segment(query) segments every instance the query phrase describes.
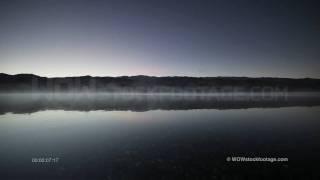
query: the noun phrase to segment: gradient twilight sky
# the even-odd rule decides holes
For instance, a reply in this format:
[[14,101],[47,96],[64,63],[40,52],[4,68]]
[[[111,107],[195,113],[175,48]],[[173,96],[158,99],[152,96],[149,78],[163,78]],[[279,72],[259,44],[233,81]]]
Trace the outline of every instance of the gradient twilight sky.
[[302,78],[307,77],[320,78],[320,8],[316,1],[275,0],[148,0],[13,0],[0,0],[0,72],[12,74],[23,73],[31,73],[43,76],[76,76],[81,75],[104,76],[138,75],[171,76],[245,76],[258,77],[265,76]]

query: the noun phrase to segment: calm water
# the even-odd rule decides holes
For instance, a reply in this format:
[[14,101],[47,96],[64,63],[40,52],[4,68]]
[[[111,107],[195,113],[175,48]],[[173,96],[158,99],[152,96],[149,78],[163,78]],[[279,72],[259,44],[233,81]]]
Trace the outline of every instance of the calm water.
[[[284,99],[278,98],[223,98],[200,96],[115,96],[90,95],[85,97],[81,96],[59,96],[51,97],[23,95],[0,95],[0,110],[0,179],[137,179],[266,179],[279,176],[285,179],[295,178],[308,179],[319,179],[318,169],[320,161],[320,102],[317,97],[305,98],[295,96]],[[232,156],[259,157],[281,157],[288,158],[289,162],[229,162],[225,159]],[[51,158],[55,158],[56,162],[32,162],[32,158]]]

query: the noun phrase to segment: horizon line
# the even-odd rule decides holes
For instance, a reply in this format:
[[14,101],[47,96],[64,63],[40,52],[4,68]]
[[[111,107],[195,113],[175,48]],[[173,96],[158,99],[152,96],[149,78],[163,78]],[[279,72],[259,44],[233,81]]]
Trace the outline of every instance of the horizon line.
[[0,76],[1,74],[13,76],[22,75],[32,75],[40,77],[49,78],[65,78],[84,77],[95,77],[93,78],[102,77],[100,78],[109,77],[115,78],[126,77],[136,77],[140,76],[149,77],[161,78],[168,77],[177,77],[196,78],[258,78],[269,78],[288,79],[316,79],[320,80],[320,78],[304,77],[299,77],[292,78],[286,77],[282,77],[274,76],[276,77],[266,76],[196,76],[178,75],[161,76],[147,75],[140,74],[136,75],[130,75],[112,76],[99,76],[87,75],[69,76],[41,76],[36,74],[30,73],[20,73],[16,74],[2,73],[1,71]]

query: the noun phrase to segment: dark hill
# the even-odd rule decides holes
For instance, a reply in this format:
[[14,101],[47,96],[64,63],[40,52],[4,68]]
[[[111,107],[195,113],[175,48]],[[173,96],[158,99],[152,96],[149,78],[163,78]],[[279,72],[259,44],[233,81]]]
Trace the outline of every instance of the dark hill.
[[293,92],[291,91],[300,92],[320,91],[320,79],[313,79],[307,78],[301,79],[279,78],[260,78],[238,77],[180,77],[176,76],[172,77],[135,76],[107,77],[96,77],[86,76],[74,77],[52,78],[41,77],[31,74],[25,74],[11,75],[0,73],[0,92],[54,92],[85,92],[89,91],[98,92],[170,92],[174,93],[183,92],[206,93],[211,92],[267,92],[284,91]]

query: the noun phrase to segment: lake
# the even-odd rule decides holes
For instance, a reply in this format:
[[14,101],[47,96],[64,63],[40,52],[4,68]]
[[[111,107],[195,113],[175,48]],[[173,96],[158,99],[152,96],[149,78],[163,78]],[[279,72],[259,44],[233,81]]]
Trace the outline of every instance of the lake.
[[[243,94],[231,95],[195,95],[185,94],[181,95],[167,94],[156,95],[130,94],[71,94],[57,94],[53,95],[43,94],[1,94],[0,99],[0,179],[125,179],[250,179],[269,179],[276,176],[285,179],[297,178],[306,179],[319,179],[318,169],[320,160],[320,96],[316,94],[307,95],[295,94],[286,96],[278,95],[247,95]],[[255,160],[237,161],[237,157],[257,158]],[[271,162],[265,158],[282,158],[281,161]]]

